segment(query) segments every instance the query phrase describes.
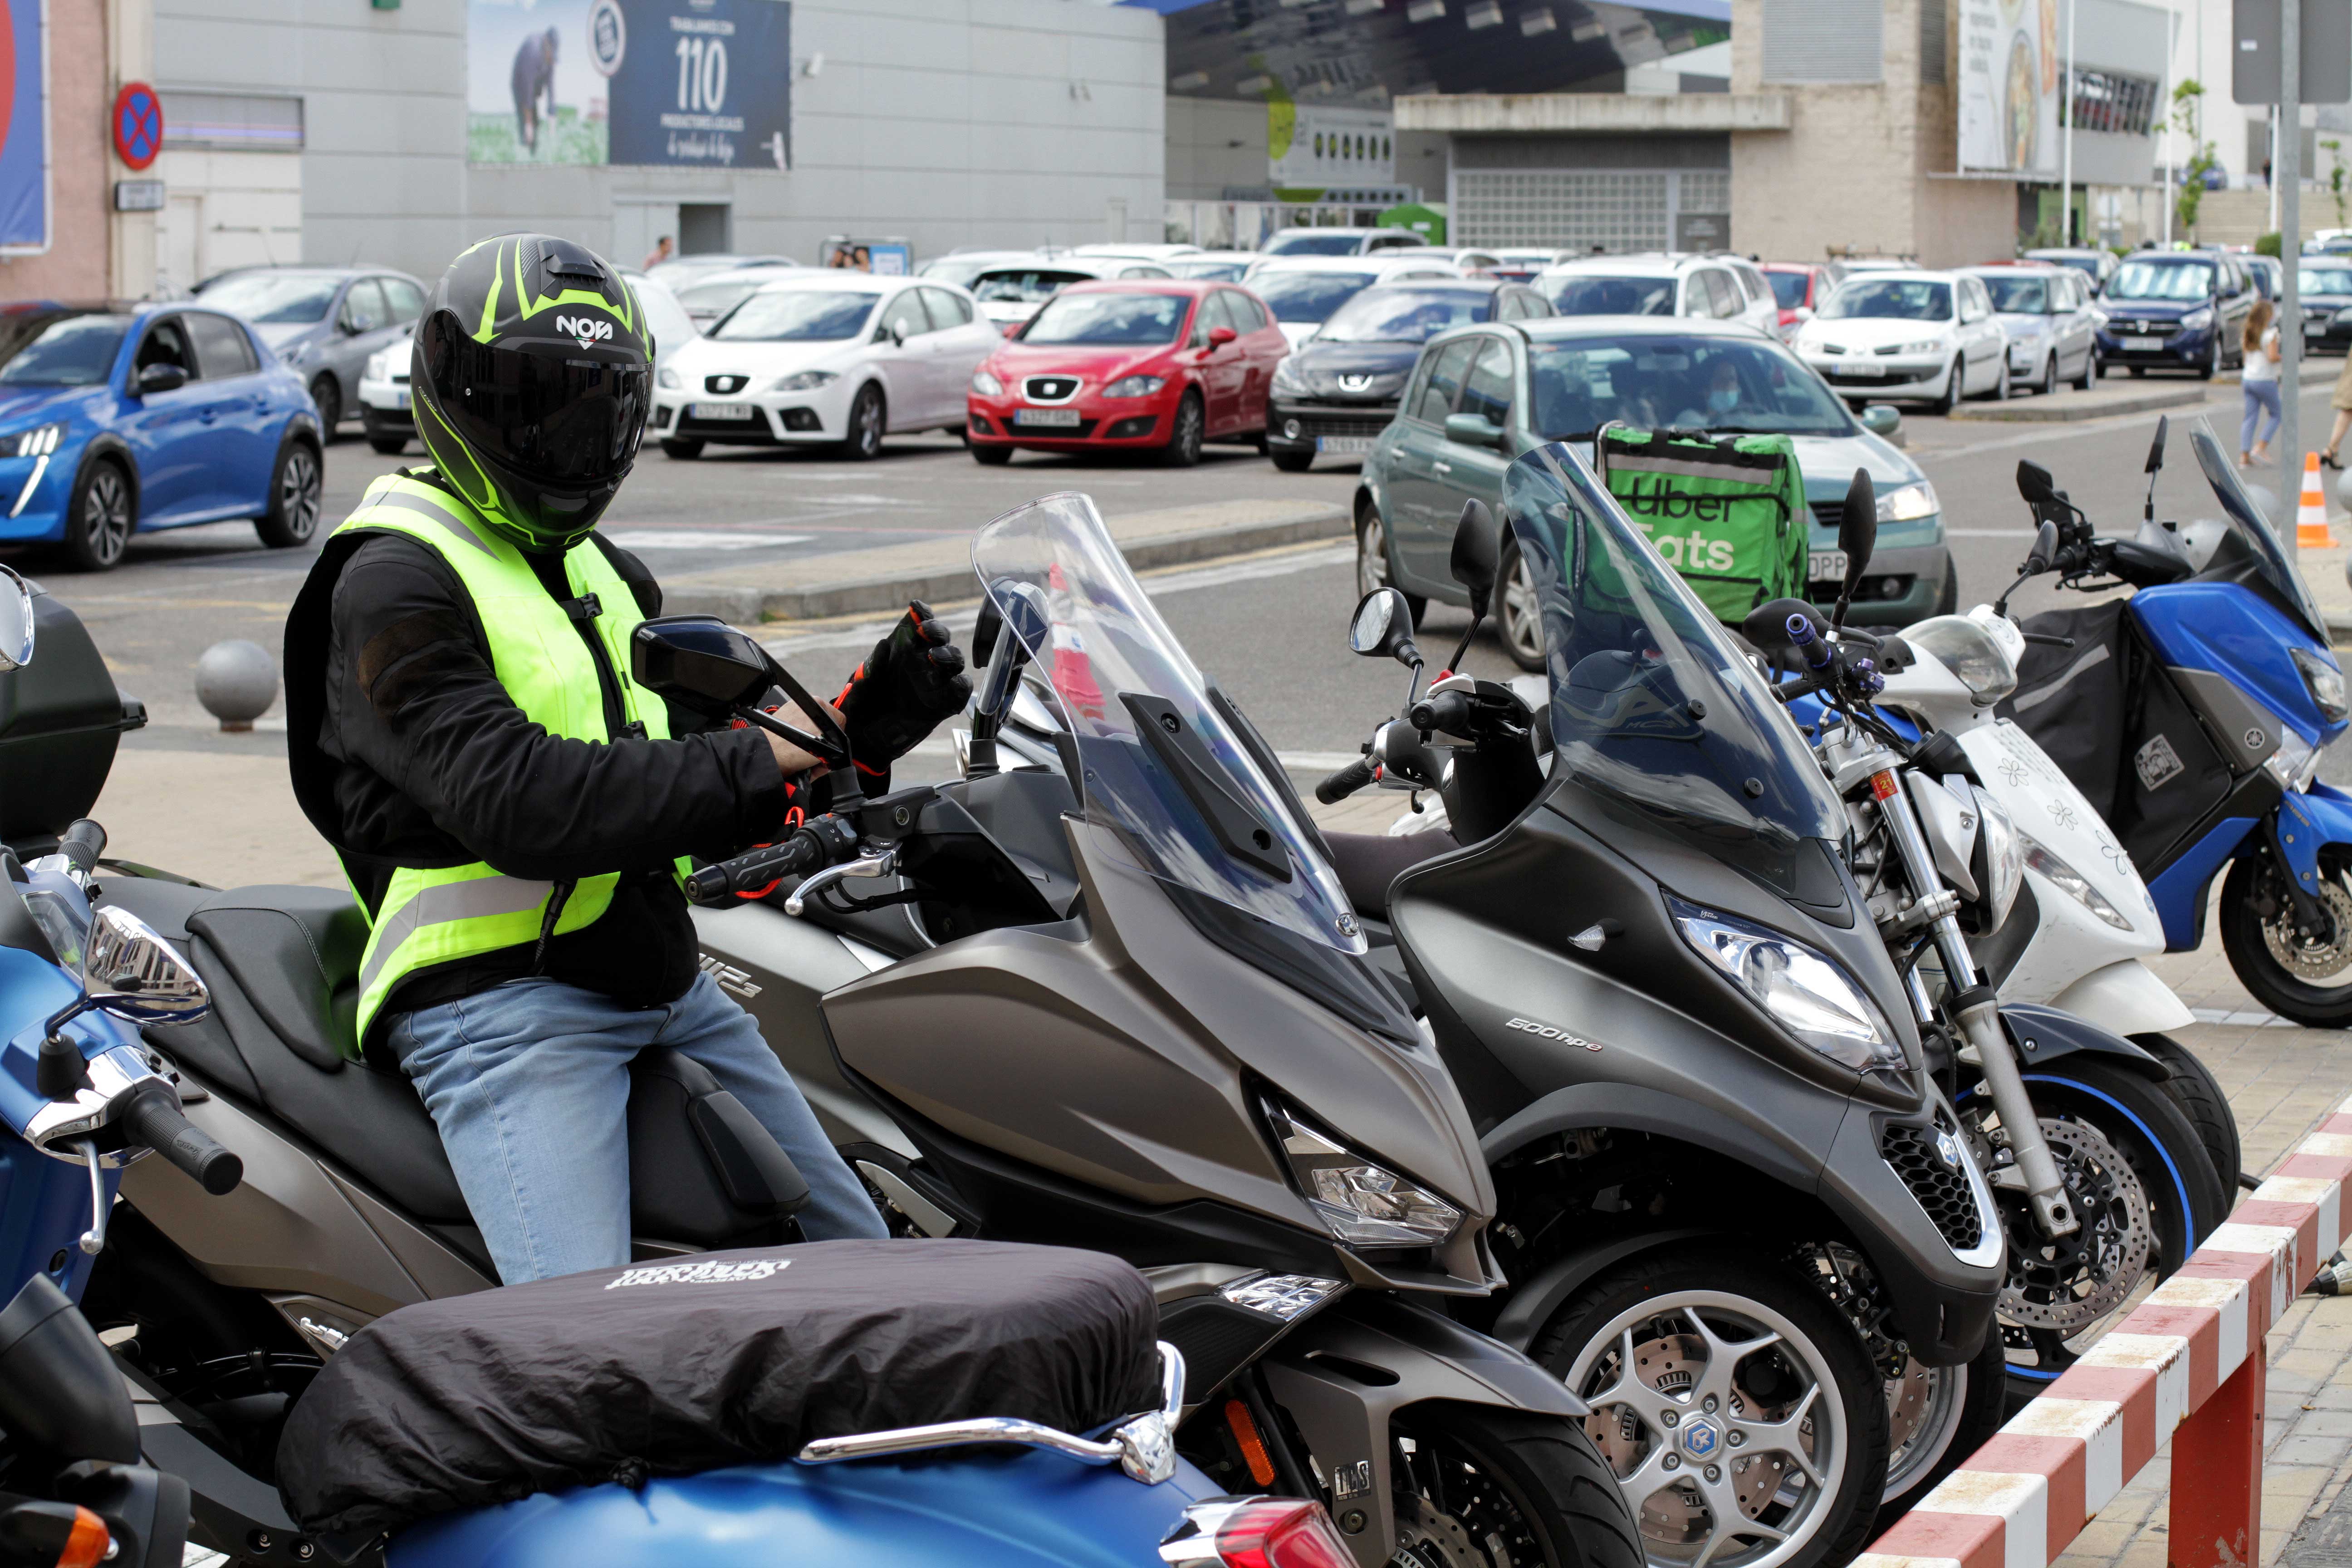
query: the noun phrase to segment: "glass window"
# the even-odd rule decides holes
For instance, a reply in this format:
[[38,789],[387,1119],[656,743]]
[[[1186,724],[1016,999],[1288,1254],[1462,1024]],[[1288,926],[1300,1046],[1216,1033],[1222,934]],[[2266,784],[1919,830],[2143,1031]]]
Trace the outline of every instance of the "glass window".
[[2106,294],[2110,300],[2172,301],[2203,300],[2213,293],[2218,274],[2215,266],[2207,262],[2158,262],[2134,259],[2124,262],[2107,286]]
[[1478,415],[1498,427],[1507,425],[1513,401],[1513,365],[1509,346],[1500,339],[1482,336],[1475,362],[1466,382],[1459,412]]
[[[1103,290],[1059,294],[1041,307],[1021,335],[1021,342],[1034,344],[1166,344],[1175,342],[1193,301],[1189,295]],[[1197,341],[1206,342],[1206,321],[1196,329]]]
[[198,311],[183,317],[205,379],[223,379],[257,372],[260,367],[245,329],[226,317]]
[[1171,275],[1179,278],[1217,281],[1236,282],[1241,280],[1248,267],[1248,262],[1229,260],[1191,261],[1180,260],[1171,264]]
[[1166,279],[1171,277],[1168,271],[1156,266],[1145,265],[1137,265],[1125,268],[1117,274],[1119,279]]
[[1548,290],[1556,312],[1565,316],[1601,315],[1644,315],[1669,316],[1675,314],[1675,281],[1673,278],[1577,274],[1551,280]]
[[1422,342],[1448,329],[1490,320],[1494,295],[1465,289],[1421,289],[1393,285],[1365,289],[1331,314],[1318,335],[1323,340],[1346,342]]
[[2303,296],[2321,295],[2342,296],[2352,295],[2352,268],[2324,268],[2306,265],[2299,268],[2299,294]]
[[323,321],[335,298],[340,280],[332,275],[261,270],[233,275],[210,285],[200,295],[208,306],[238,315],[257,325],[310,323]]
[[197,374],[196,363],[177,317],[163,319],[152,326],[138,348],[132,368],[133,378],[152,365],[176,365],[193,379]]
[[0,386],[77,386],[100,384],[109,377],[131,320],[126,316],[33,309],[0,315]]
[[1264,331],[1273,324],[1264,307],[1248,294],[1229,291],[1224,297],[1236,322],[1245,333]]
[[1071,283],[1094,280],[1093,274],[1034,267],[996,268],[981,273],[970,286],[974,296],[982,302],[1041,303]]
[[1822,306],[1819,314],[1825,319],[1889,319],[1945,321],[1954,319],[1953,290],[1947,283],[1919,279],[1874,279],[1865,276],[1842,285]]
[[751,294],[709,331],[713,339],[735,341],[840,341],[858,337],[879,298],[878,294],[833,289],[802,289]]
[[1281,321],[1320,325],[1342,305],[1376,281],[1373,273],[1348,270],[1280,271],[1262,270],[1252,281],[1254,289]]
[[1990,277],[1984,282],[1995,310],[2003,313],[2019,314],[2045,314],[2055,309],[2063,309],[2063,287],[2043,277],[2031,274],[2012,274]]
[[379,330],[390,322],[389,311],[378,283],[373,279],[362,279],[353,283],[346,294],[341,318],[341,322],[350,331],[364,333]]
[[1809,276],[1803,272],[1774,271],[1766,275],[1779,308],[1785,310],[1795,310],[1805,305]]
[[1346,233],[1318,234],[1309,232],[1277,237],[1265,247],[1265,253],[1271,256],[1350,256],[1360,253],[1360,242],[1356,235]]
[[1467,339],[1446,345],[1433,359],[1415,410],[1415,417],[1433,425],[1441,425],[1453,409],[1479,340]]
[[1676,426],[1723,434],[1766,434],[1843,437],[1854,434],[1855,426],[1835,395],[1784,346],[1758,339],[1675,334],[1538,341],[1528,349],[1532,431],[1548,439],[1588,441],[1601,426],[1615,419],[1646,430]]
[[425,298],[423,291],[415,281],[401,278],[386,277],[378,280],[383,290],[393,323],[404,324],[418,321],[424,312]]
[[1745,310],[1745,297],[1734,277],[1723,270],[1710,269],[1705,273],[1707,288],[1713,298],[1714,312],[1718,318],[1729,319],[1738,317]]
[[972,319],[971,307],[961,297],[940,289],[924,289],[919,291],[934,330],[943,331],[970,324]]
[[889,333],[895,330],[898,334],[910,339],[928,333],[932,328],[919,299],[920,290],[907,288],[885,302],[877,326],[877,332]]

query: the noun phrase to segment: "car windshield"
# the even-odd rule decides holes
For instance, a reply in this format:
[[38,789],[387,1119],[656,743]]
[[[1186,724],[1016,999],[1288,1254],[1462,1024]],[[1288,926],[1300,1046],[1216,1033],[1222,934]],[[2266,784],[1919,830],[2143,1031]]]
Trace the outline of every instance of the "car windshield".
[[2016,314],[2045,314],[2050,312],[2050,291],[2046,280],[2037,277],[1988,273],[1979,275],[1990,295],[1996,312]]
[[859,336],[869,314],[881,297],[877,293],[828,289],[786,289],[751,294],[711,329],[709,336],[720,340],[775,342],[844,341]]
[[1419,343],[1449,328],[1486,321],[1492,317],[1495,296],[1490,290],[1416,289],[1407,286],[1367,288],[1331,314],[1317,336],[1326,342]]
[[1068,284],[1094,280],[1094,273],[1033,268],[992,268],[980,273],[971,287],[977,299],[983,302],[1034,304],[1043,303]]
[[1360,253],[1362,242],[1358,235],[1341,234],[1297,234],[1277,237],[1265,247],[1264,253],[1272,256],[1350,256]]
[[1569,447],[1554,444],[1528,452],[1507,470],[1502,489],[1509,527],[1534,581],[1545,644],[1556,778],[1565,776],[1618,813],[1643,819],[1792,896],[1806,839],[1841,839],[1847,818],[1809,749],[1756,670]]
[[2224,453],[2208,421],[2200,416],[2191,427],[2190,441],[2197,461],[2231,525],[2230,543],[2217,549],[2199,578],[2222,580],[2235,578],[2248,571],[2266,584],[2303,622],[2305,629],[2325,647],[2330,645],[2326,620],[2295,563],[2285,554],[2254,500],[2247,493],[2236,466]]
[[690,314],[708,321],[725,314],[762,287],[761,281],[754,279],[702,283],[690,286],[677,296],[679,302]]
[[79,386],[99,384],[108,379],[131,319],[126,316],[87,312],[63,312],[52,310],[0,310],[0,386]]
[[1368,272],[1310,270],[1262,270],[1250,279],[1250,286],[1275,312],[1277,319],[1284,322],[1322,324],[1341,306],[1374,282],[1374,275]]
[[1779,308],[1785,310],[1793,310],[1801,307],[1805,302],[1809,275],[1801,273],[1772,271],[1766,274]]
[[1779,344],[1749,337],[1644,334],[1536,342],[1528,350],[1534,430],[1549,440],[1591,441],[1601,425],[1617,420],[1644,429],[1681,426],[1725,434],[1779,434],[1833,437],[1852,437],[1857,428],[1840,400],[1804,365]]
[[2109,300],[2178,301],[2204,300],[2211,294],[2217,270],[2208,263],[2162,263],[2133,260],[2124,262],[2104,290]]
[[1675,283],[1672,277],[1610,276],[1578,274],[1552,280],[1548,291],[1559,315],[1647,315],[1668,316],[1675,314]]
[[925,263],[917,271],[921,279],[969,288],[981,273],[1000,263],[983,259],[945,258]]
[[2352,269],[2331,268],[2306,267],[2298,269],[2298,289],[2301,296],[2325,295],[2336,296],[2352,295]]
[[256,272],[236,275],[219,280],[201,291],[205,304],[237,314],[257,325],[314,323],[325,320],[341,280],[331,275]]
[[1105,291],[1060,294],[1045,302],[1021,334],[1024,342],[1037,344],[1154,345],[1174,342],[1181,332],[1192,303],[1190,295]]
[[1181,259],[1170,263],[1169,269],[1173,277],[1214,281],[1236,282],[1241,280],[1249,265],[1247,261],[1231,260],[1190,261]]
[[1338,879],[1191,660],[1131,574],[1088,497],[1066,492],[1040,499],[989,522],[973,538],[971,560],[982,585],[1051,688],[1079,756],[1070,773],[1087,821],[1116,830],[1150,875],[1341,953],[1361,954],[1367,945]]
[[1824,319],[1882,319],[1944,321],[1952,319],[1952,289],[1946,283],[1923,279],[1876,279],[1848,281],[1832,293],[1818,313]]

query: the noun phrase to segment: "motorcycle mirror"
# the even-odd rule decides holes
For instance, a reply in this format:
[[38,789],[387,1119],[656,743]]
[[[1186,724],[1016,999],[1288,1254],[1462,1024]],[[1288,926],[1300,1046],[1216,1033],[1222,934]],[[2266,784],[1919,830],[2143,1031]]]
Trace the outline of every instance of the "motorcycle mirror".
[[973,710],[964,766],[967,778],[997,772],[996,739],[1019,692],[1018,674],[1050,636],[1050,620],[1042,593],[1033,584],[1002,578],[989,585],[974,636],[975,658],[984,662],[986,672]]
[[2059,546],[2059,529],[2055,521],[2045,520],[2040,525],[2024,567],[2025,575],[2032,576],[2050,570]]
[[95,1331],[57,1284],[45,1274],[35,1274],[0,1313],[0,1425],[33,1447],[73,1459],[136,1464],[141,1461],[137,1418],[121,1376]]
[[1468,591],[1474,620],[1485,616],[1499,569],[1497,531],[1490,509],[1475,498],[1464,502],[1451,552],[1450,567],[1452,576]]
[[82,979],[89,1005],[134,1024],[176,1025],[196,1021],[210,1010],[209,994],[202,979],[161,934],[140,918],[121,908],[110,906],[96,910],[84,952]]
[[0,674],[22,668],[32,660],[35,642],[36,617],[31,587],[14,569],[0,564]]
[[2168,416],[2160,416],[2156,429],[2144,470],[2145,474],[2153,475],[2159,473],[2163,466],[2168,426]]
[[2021,497],[2036,509],[2053,502],[2055,499],[2054,480],[2049,470],[2029,460],[2020,459],[2016,472],[2016,481]]
[[1412,636],[1411,612],[1402,594],[1392,586],[1372,589],[1361,597],[1350,622],[1349,639],[1351,649],[1360,656],[1393,658],[1412,667],[1423,662]]
[[972,667],[984,668],[992,660],[997,639],[1003,629],[1003,617],[993,599],[984,597],[971,634],[970,652]]
[[[668,700],[709,718],[740,718],[780,735],[837,767],[849,762],[848,739],[828,707],[813,697],[751,637],[715,616],[661,616],[640,623],[631,637],[632,678],[641,686]],[[771,687],[780,687],[807,714],[821,734],[809,734],[761,710]]]
[[1833,625],[1842,626],[1854,593],[1867,569],[1874,548],[1876,531],[1876,501],[1874,485],[1866,468],[1858,468],[1853,474],[1842,509],[1839,528],[1840,548],[1846,552],[1847,566],[1832,620]]

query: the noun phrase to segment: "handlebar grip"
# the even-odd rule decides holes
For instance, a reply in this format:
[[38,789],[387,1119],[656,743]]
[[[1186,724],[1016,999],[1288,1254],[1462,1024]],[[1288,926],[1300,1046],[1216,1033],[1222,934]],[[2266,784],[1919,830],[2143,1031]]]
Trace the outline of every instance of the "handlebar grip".
[[1314,792],[1319,804],[1332,805],[1372,783],[1376,775],[1375,766],[1369,758],[1360,758],[1336,771],[1317,784]]
[[1804,656],[1808,667],[1814,671],[1823,671],[1833,662],[1834,651],[1819,635],[1810,616],[1801,614],[1791,614],[1787,617],[1786,629],[1790,644]]
[[242,1159],[190,1122],[182,1112],[172,1091],[158,1079],[153,1086],[137,1094],[121,1114],[121,1125],[131,1140],[150,1148],[196,1181],[207,1194],[219,1197],[234,1190],[242,1180]]
[[691,901],[705,902],[722,900],[735,893],[761,887],[781,879],[800,874],[817,858],[821,848],[812,837],[798,833],[782,844],[753,849],[741,856],[695,870],[687,879],[686,890]]
[[1408,721],[1417,731],[1459,735],[1466,732],[1473,710],[1470,694],[1459,690],[1442,693],[1415,704],[1408,715]]
[[107,833],[100,824],[90,819],[83,818],[71,823],[59,841],[58,850],[77,871],[86,875],[94,868],[107,843]]

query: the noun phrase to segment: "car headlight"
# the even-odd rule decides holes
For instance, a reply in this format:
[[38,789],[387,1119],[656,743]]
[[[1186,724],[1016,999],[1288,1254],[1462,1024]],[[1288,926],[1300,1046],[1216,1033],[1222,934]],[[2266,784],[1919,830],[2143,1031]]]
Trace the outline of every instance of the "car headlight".
[[1895,351],[1901,355],[1919,355],[1937,353],[1946,346],[1941,339],[1925,339],[1904,343]]
[[367,361],[363,373],[363,379],[379,382],[389,381],[393,374],[394,349],[387,348],[375,352]]
[[1286,357],[1277,363],[1271,381],[1271,388],[1274,392],[1296,395],[1305,395],[1307,387],[1296,369],[1292,359]]
[[51,423],[21,433],[12,437],[0,438],[9,442],[7,449],[11,455],[21,458],[37,458],[54,454],[60,443],[66,427],[60,423]]
[[657,371],[656,380],[658,386],[665,389],[675,390],[682,389],[684,385],[683,379],[674,368],[663,367]]
[[1130,398],[1145,396],[1157,392],[1165,384],[1165,377],[1147,374],[1134,374],[1120,379],[1105,387],[1102,395],[1111,398]]
[[1996,930],[2007,921],[2022,884],[2025,859],[2022,837],[2003,806],[1983,789],[1971,785],[1982,825],[1978,843],[1978,863],[1974,869],[1979,888],[1987,891],[1990,904],[1986,931]]
[[773,384],[772,391],[786,393],[805,392],[816,390],[837,379],[838,373],[826,370],[808,370],[783,376]]
[[1939,510],[1938,497],[1931,482],[1923,479],[1895,487],[1878,495],[1876,504],[1876,521],[1882,523],[1916,521],[1936,515]]
[[1338,1241],[1377,1247],[1435,1246],[1447,1240],[1462,1224],[1463,1213],[1451,1204],[1303,1124],[1280,1106],[1269,1103],[1265,1110],[1289,1164],[1311,1208]]
[[971,379],[970,386],[972,391],[982,395],[992,396],[1001,395],[1003,390],[1003,383],[996,376],[983,367],[975,371]]
[[1906,643],[1932,656],[1967,687],[1978,706],[1988,706],[2011,694],[2017,685],[2018,672],[2011,655],[1984,626],[1964,616],[1939,616],[1914,625],[1903,633]]
[[2021,834],[2026,865],[2079,903],[2104,922],[2119,931],[2132,931],[2131,923],[2070,865],[2030,836]]
[[2346,682],[2340,668],[2331,656],[2301,647],[2290,648],[2291,655],[2315,703],[2324,718],[2332,722],[2342,722],[2352,710],[2347,705]]
[[2289,792],[2300,792],[2306,788],[2316,771],[2321,752],[2290,727],[2283,725],[2279,747],[2265,760],[2263,765]]
[[2180,318],[2180,327],[2189,330],[2200,330],[2210,326],[2214,319],[2212,310],[2209,308],[2201,308],[2187,313]]
[[1855,1071],[1904,1069],[1907,1062],[1902,1046],[1879,1009],[1837,965],[1818,952],[1783,934],[1669,897],[1668,903],[1684,940],[1700,955],[1747,993],[1782,1027],[1815,1051]]

